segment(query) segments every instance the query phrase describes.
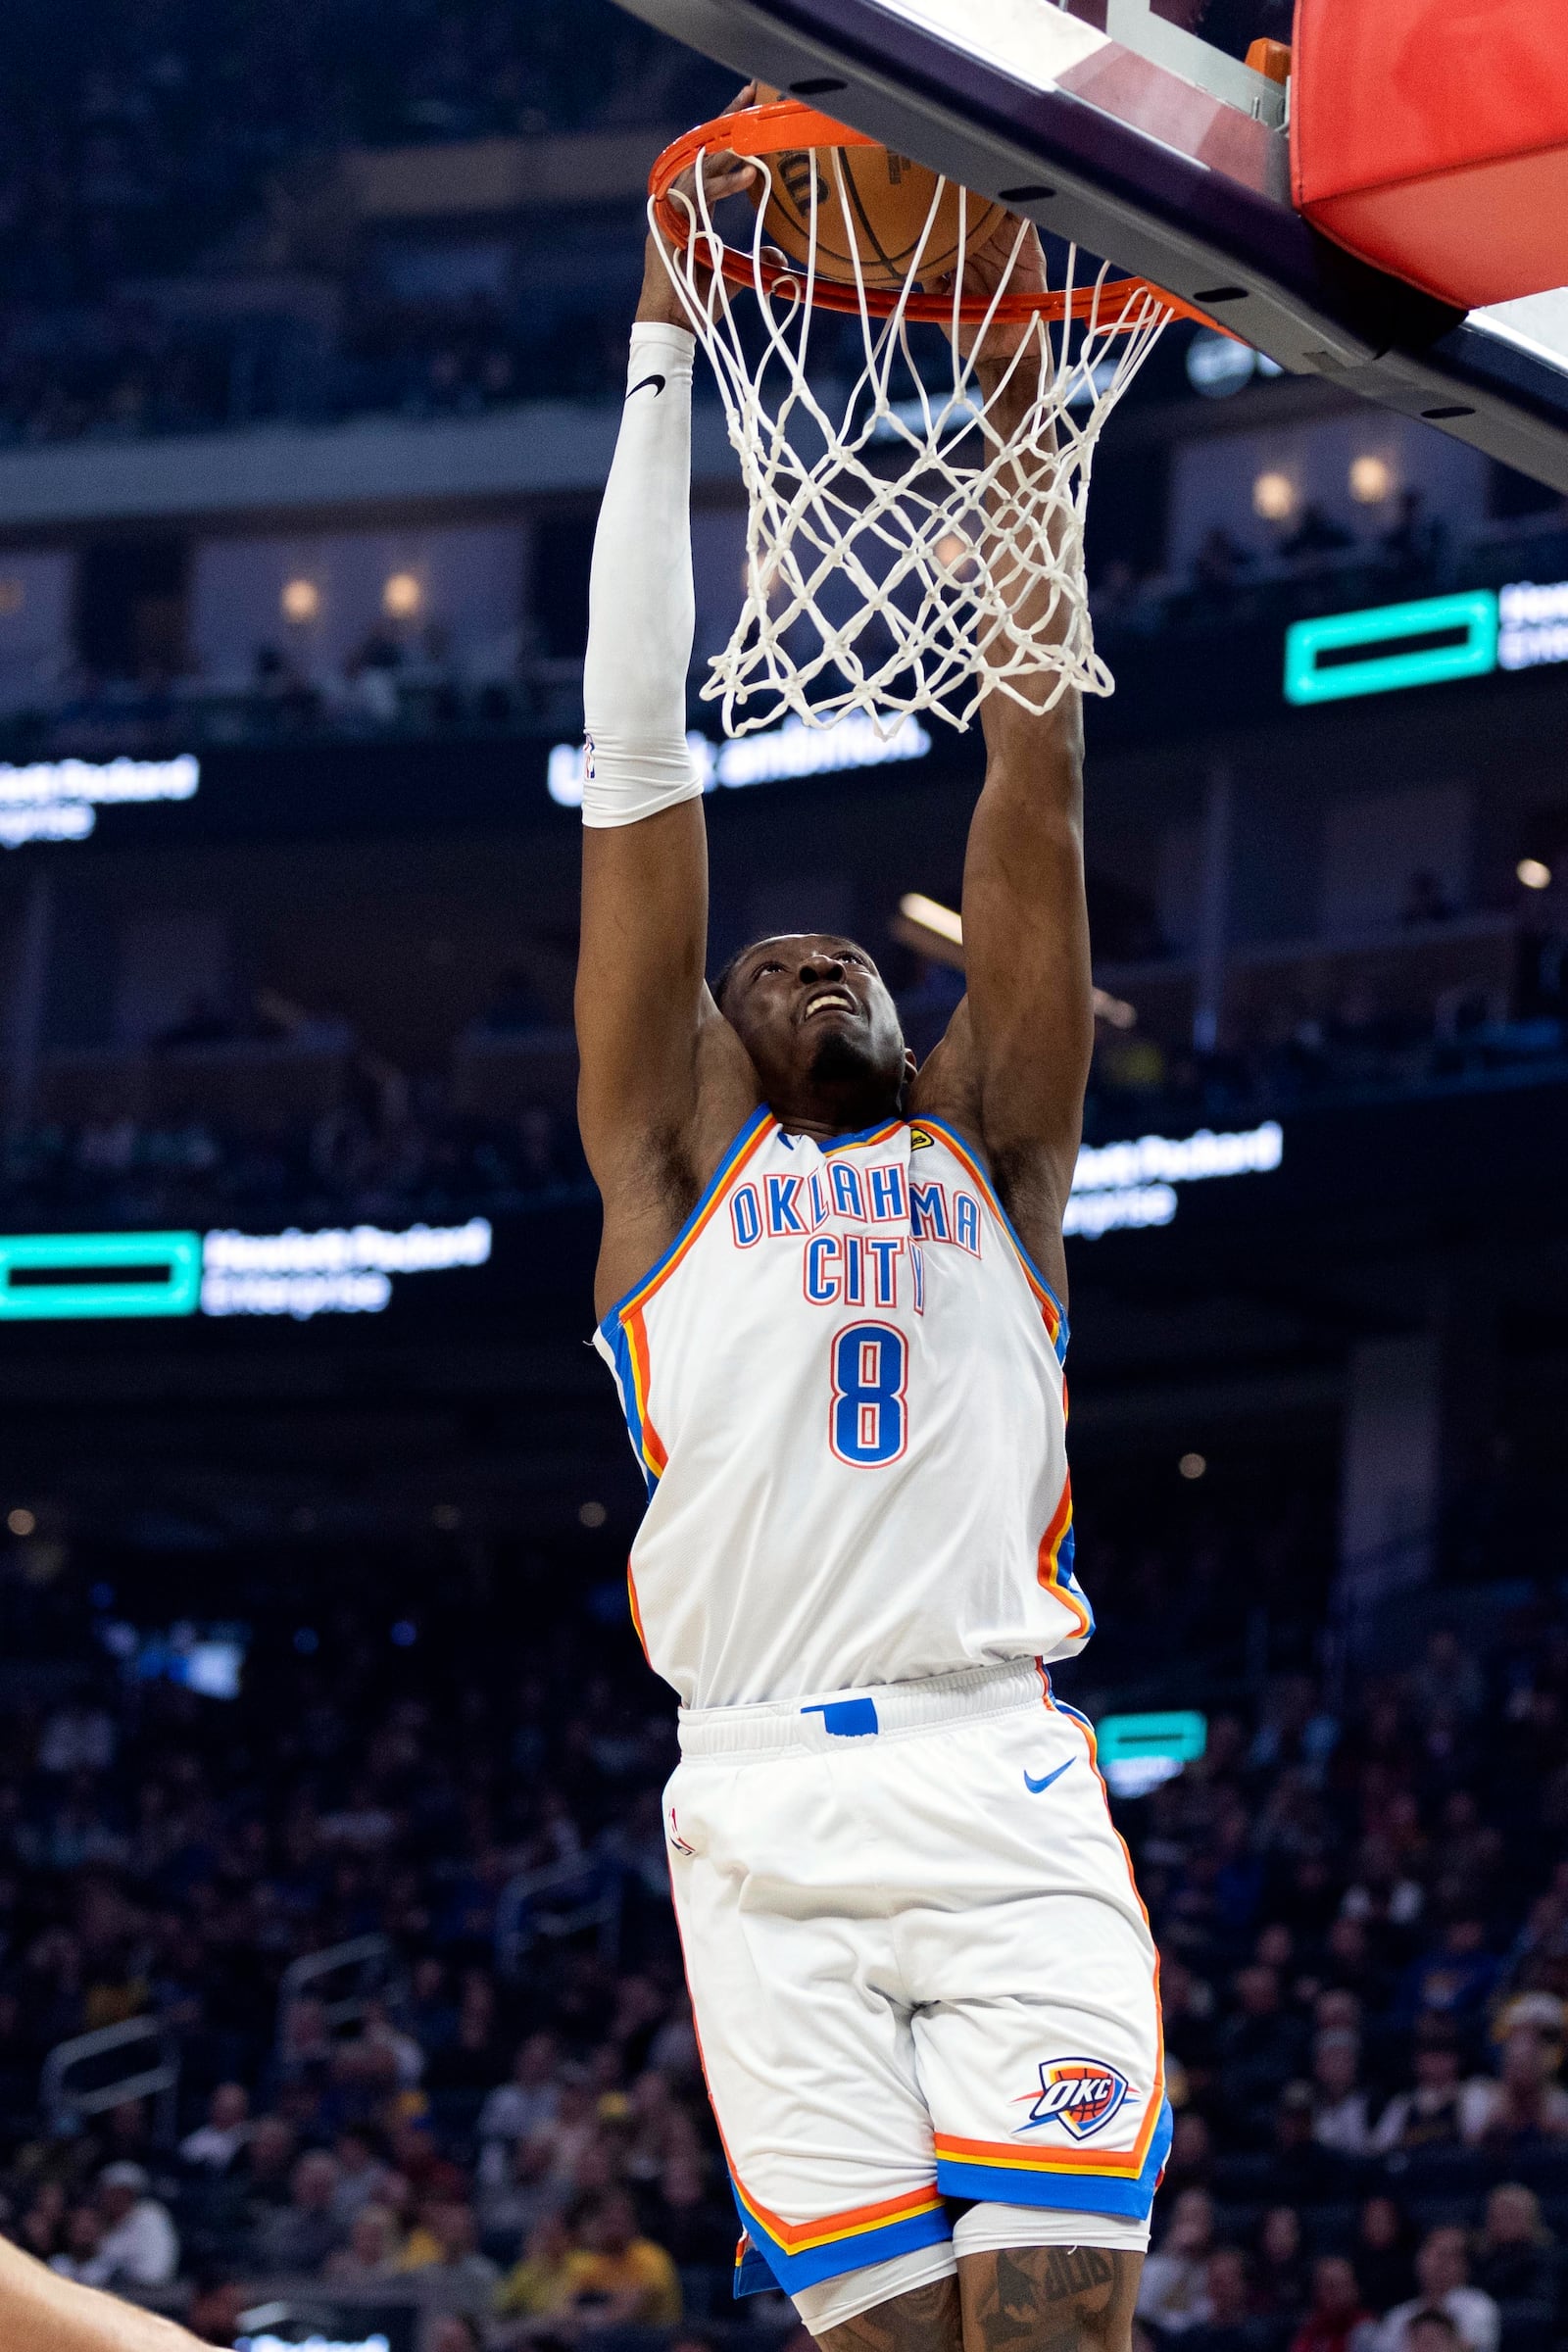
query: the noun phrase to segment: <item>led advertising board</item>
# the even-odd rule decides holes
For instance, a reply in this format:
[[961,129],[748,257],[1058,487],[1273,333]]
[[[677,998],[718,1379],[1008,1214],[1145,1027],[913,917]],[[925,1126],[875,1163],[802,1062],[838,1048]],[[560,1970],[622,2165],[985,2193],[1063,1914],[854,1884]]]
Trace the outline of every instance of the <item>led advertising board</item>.
[[488,1219],[476,1217],[458,1227],[416,1226],[392,1233],[372,1226],[258,1236],[232,1232],[130,1232],[0,1236],[0,1322],[105,1318],[279,1316],[305,1322],[321,1313],[381,1313],[391,1301],[395,1280],[417,1273],[481,1267],[491,1258],[493,1235]]
[[1250,1131],[1217,1134],[1205,1129],[1180,1140],[1154,1136],[1080,1150],[1062,1227],[1065,1235],[1093,1239],[1111,1231],[1168,1225],[1178,1212],[1177,1185],[1273,1171],[1281,1165],[1284,1152],[1283,1129],[1270,1120]]
[[1498,590],[1475,590],[1299,621],[1287,630],[1284,691],[1288,703],[1303,706],[1386,693],[1458,679],[1568,662],[1568,583],[1517,582]]
[[197,794],[200,777],[199,761],[190,755],[161,760],[140,760],[122,757],[105,763],[70,759],[19,766],[0,762],[0,847],[14,849],[31,841],[81,842],[94,833],[98,807],[190,800]]
[[[829,727],[810,727],[794,714],[775,729],[719,743],[697,731],[688,732],[686,743],[706,792],[788,781],[896,764],[924,758],[932,748],[932,738],[916,719],[907,715],[881,728],[863,713],[850,713]],[[549,797],[563,807],[581,807],[587,755],[582,744],[564,743],[553,747],[546,771]]]

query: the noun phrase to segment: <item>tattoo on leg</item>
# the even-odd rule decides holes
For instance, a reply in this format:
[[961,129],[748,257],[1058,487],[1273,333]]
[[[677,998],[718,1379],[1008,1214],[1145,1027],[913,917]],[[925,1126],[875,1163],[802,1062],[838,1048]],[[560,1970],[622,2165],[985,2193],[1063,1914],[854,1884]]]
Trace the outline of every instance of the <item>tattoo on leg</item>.
[[1088,2246],[1039,2246],[964,2256],[958,2264],[965,2352],[1127,2352],[1143,2256]]
[[815,2340],[827,2352],[962,2352],[963,2341],[957,2280],[951,2276],[896,2296],[826,2332]]

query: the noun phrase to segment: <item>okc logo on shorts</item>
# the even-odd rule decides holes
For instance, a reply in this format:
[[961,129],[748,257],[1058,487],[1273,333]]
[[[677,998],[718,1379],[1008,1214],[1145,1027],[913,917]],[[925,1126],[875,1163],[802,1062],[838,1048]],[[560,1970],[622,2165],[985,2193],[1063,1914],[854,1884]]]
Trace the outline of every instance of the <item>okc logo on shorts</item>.
[[1040,2063],[1040,2093],[1024,2094],[1033,2100],[1030,2118],[1019,2130],[1028,2131],[1050,2125],[1061,2125],[1074,2139],[1086,2140],[1102,2129],[1128,2100],[1138,2097],[1121,2072],[1102,2062],[1077,2057]]

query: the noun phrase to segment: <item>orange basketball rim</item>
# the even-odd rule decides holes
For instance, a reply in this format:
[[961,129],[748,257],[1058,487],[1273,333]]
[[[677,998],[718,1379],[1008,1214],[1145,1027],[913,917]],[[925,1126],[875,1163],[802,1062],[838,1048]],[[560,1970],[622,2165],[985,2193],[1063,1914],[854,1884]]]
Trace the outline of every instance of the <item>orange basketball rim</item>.
[[[1022,322],[1036,317],[1052,321],[1095,318],[1103,331],[1141,323],[1149,303],[1236,338],[1232,331],[1181,298],[1139,276],[1063,291],[1018,291],[959,298],[906,288],[899,290],[816,275],[810,276],[809,297],[815,308],[848,314],[906,318],[942,325]],[[662,153],[651,172],[649,187],[655,222],[667,244],[678,249],[686,245],[694,227],[691,212],[672,194],[677,180],[707,154],[728,153],[744,159],[762,159],[800,149],[874,148],[880,143],[796,99],[737,111],[690,130]],[[800,268],[723,244],[717,264],[725,279],[789,299],[807,291]]]

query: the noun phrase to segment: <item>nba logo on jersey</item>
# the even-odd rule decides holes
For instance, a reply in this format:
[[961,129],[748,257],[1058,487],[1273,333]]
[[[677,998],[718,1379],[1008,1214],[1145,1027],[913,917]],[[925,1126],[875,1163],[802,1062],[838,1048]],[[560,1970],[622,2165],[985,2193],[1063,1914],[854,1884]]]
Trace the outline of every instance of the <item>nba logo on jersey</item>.
[[1086,2140],[1104,2127],[1132,2094],[1127,2079],[1110,2065],[1082,2058],[1068,2058],[1039,2065],[1041,2088],[1023,2131],[1059,2123],[1076,2140]]

